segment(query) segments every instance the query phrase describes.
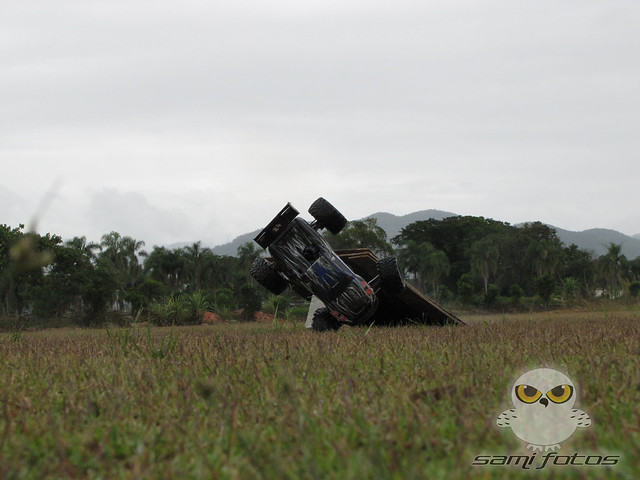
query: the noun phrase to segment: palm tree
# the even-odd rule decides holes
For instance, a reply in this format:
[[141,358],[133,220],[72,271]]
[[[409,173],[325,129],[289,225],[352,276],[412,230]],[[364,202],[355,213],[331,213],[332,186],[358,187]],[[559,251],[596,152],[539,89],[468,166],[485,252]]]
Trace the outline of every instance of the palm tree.
[[450,264],[447,256],[444,251],[434,248],[432,244],[428,242],[420,242],[409,240],[403,245],[398,254],[398,258],[402,269],[406,272],[413,275],[416,281],[418,288],[424,291],[426,286],[427,280],[432,286],[435,297],[438,294],[441,278],[450,273]]
[[142,273],[142,269],[137,255],[147,255],[140,249],[145,245],[143,241],[139,241],[127,236],[122,236],[117,232],[113,231],[102,236],[100,246],[102,251],[99,256],[100,259],[110,262],[117,272],[119,288],[115,295],[115,301],[118,305],[119,310],[124,310],[124,299],[126,292],[137,284],[141,277]]
[[524,260],[534,267],[536,278],[540,278],[546,275],[554,276],[558,267],[561,262],[563,253],[561,248],[557,245],[544,239],[532,240],[527,249]]
[[425,271],[426,269],[426,275],[433,288],[433,295],[437,298],[439,294],[440,281],[442,277],[450,274],[450,262],[445,252],[441,250],[433,249],[426,258]]
[[206,273],[207,269],[211,267],[211,258],[212,252],[210,248],[201,248],[201,242],[199,241],[189,246],[184,247],[182,250],[183,257],[185,262],[185,275],[188,285],[195,291],[199,291],[202,287],[202,280]]
[[481,277],[483,281],[484,293],[488,294],[488,285],[490,276],[497,272],[498,265],[499,251],[493,239],[488,236],[472,244],[470,248],[471,266],[474,273]]
[[240,260],[240,264],[248,269],[252,266],[255,260],[260,257],[261,253],[259,250],[257,250],[253,242],[248,242],[238,247],[237,252],[237,256]]
[[624,274],[629,262],[626,257],[622,253],[622,245],[618,244],[610,243],[608,247],[608,252],[600,258],[601,269],[609,296],[614,297],[618,295],[622,288]]
[[244,273],[249,283],[253,285],[254,283],[254,279],[249,273],[253,264],[261,255],[261,251],[256,248],[254,242],[248,242],[238,247],[237,252],[238,261],[239,265],[239,269]]
[[346,226],[338,235],[334,235],[327,231],[322,235],[329,242],[333,249],[370,248],[377,256],[382,257],[391,256],[394,250],[387,240],[387,235],[384,229],[378,225],[376,218],[367,218],[367,219],[352,221],[348,222]]
[[66,246],[76,249],[82,252],[88,258],[92,261],[96,259],[96,254],[93,252],[100,249],[100,245],[96,243],[92,242],[87,242],[86,236],[77,237],[77,236],[66,242],[65,243]]
[[424,280],[423,276],[424,268],[424,257],[434,248],[429,242],[420,242],[412,240],[408,240],[400,249],[398,252],[398,257],[399,263],[403,271],[414,278],[417,287],[422,290],[424,289]]
[[144,264],[144,270],[155,280],[160,282],[172,290],[180,290],[186,282],[184,278],[185,261],[181,250],[169,250],[164,247],[154,246],[153,250],[147,255]]

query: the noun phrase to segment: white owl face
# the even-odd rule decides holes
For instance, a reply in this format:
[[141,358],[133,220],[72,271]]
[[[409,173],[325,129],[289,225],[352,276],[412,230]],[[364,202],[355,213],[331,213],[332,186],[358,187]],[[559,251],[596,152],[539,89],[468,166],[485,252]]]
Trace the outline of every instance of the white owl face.
[[529,447],[542,450],[542,446],[548,449],[560,448],[559,443],[570,437],[578,427],[587,427],[591,425],[591,420],[587,414],[581,410],[573,408],[577,395],[576,388],[573,382],[565,374],[552,369],[542,368],[529,371],[519,377],[516,381],[511,390],[512,401],[515,408],[502,412],[497,419],[498,427],[510,427],[515,435],[526,442],[530,443]]
[[572,408],[576,400],[576,393],[574,384],[566,375],[558,371],[547,368],[541,368],[526,372],[516,380],[512,390],[512,399],[514,407],[518,410],[525,410],[534,409],[539,412],[561,409],[563,410]]

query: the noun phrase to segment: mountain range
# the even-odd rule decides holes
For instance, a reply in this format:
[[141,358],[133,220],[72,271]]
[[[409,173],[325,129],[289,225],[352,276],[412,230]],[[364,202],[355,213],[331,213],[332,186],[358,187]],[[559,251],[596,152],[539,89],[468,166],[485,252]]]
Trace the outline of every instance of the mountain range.
[[[566,230],[549,224],[555,230],[558,237],[566,246],[575,244],[581,249],[589,251],[596,257],[606,254],[609,243],[622,244],[622,253],[629,259],[640,257],[640,234],[629,236],[614,230],[599,228],[590,229],[578,232]],[[438,220],[457,215],[451,212],[430,209],[399,216],[385,212],[375,213],[364,218],[375,218],[378,225],[384,229],[389,239],[399,234],[403,228],[414,222],[432,218]],[[239,236],[231,242],[214,247],[213,252],[219,255],[236,256],[238,247],[248,242],[252,242],[254,237],[261,231],[256,230]]]

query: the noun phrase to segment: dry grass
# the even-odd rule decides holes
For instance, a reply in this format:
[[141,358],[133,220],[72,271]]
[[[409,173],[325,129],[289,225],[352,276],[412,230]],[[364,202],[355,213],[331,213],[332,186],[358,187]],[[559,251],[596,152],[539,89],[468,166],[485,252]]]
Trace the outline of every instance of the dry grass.
[[[221,325],[170,329],[58,330],[1,334],[0,343],[0,478],[327,478],[342,479],[389,478],[520,478],[554,478],[559,475],[575,478],[640,478],[640,405],[640,315],[634,310],[621,312],[592,311],[512,316],[468,317],[468,327],[345,328],[336,333],[311,333],[299,325]],[[529,472],[509,467],[471,467],[475,455],[521,453],[524,445],[510,432],[495,427],[495,417],[510,405],[509,389],[516,377],[529,368],[548,366],[564,371],[576,382],[581,393],[576,405],[589,413],[595,424],[575,434],[563,446],[563,451],[621,455],[621,463],[608,471],[603,467],[579,467]]]

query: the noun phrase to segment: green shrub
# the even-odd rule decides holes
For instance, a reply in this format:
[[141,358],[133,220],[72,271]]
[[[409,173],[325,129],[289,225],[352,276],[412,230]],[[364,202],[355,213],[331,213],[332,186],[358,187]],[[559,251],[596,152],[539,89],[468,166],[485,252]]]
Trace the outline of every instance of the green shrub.
[[200,323],[204,312],[207,311],[209,305],[202,292],[195,292],[191,295],[179,294],[173,295],[160,300],[155,300],[150,303],[148,307],[149,318],[151,322],[157,325],[179,325],[196,324]]
[[516,305],[519,303],[524,294],[524,291],[520,285],[516,284],[512,284],[510,288],[509,289],[509,296],[513,299],[513,303]]
[[551,297],[555,291],[556,285],[556,281],[551,275],[547,274],[536,279],[535,284],[536,293],[540,296],[543,304],[545,305],[549,304]]
[[229,309],[234,309],[236,306],[235,296],[233,290],[226,288],[221,288],[216,291],[215,296],[215,304],[217,308],[222,309],[228,308]]
[[189,313],[189,323],[199,323],[203,316],[211,307],[211,306],[206,295],[202,290],[198,290],[187,297],[187,306]]
[[129,291],[125,296],[125,300],[131,304],[132,315],[135,314],[142,309],[148,307],[151,302],[163,298],[167,293],[167,287],[161,283],[151,278],[145,278],[144,282],[140,285]]
[[498,286],[494,284],[488,285],[487,293],[485,294],[484,301],[485,306],[490,307],[495,306],[496,301],[500,293],[500,290]]
[[242,316],[244,320],[250,320],[254,319],[255,313],[260,310],[262,304],[262,300],[256,288],[249,284],[245,283],[240,287],[239,294],[239,306],[243,311]]
[[468,303],[472,303],[475,291],[472,280],[471,280],[469,275],[466,274],[461,276],[457,282],[457,292],[458,296],[463,302]]
[[289,302],[287,298],[281,295],[269,294],[269,295],[262,305],[264,312],[275,315],[278,315],[278,313],[283,311],[287,306]]

